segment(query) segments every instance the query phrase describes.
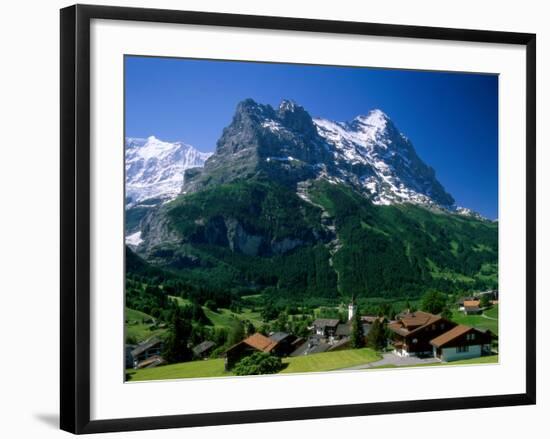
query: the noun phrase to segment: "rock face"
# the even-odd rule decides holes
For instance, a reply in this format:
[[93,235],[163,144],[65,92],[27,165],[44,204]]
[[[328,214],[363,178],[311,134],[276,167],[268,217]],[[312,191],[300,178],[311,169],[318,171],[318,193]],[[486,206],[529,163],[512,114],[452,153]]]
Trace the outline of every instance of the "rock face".
[[320,169],[332,165],[331,146],[320,136],[310,115],[301,107],[291,101],[283,101],[277,111],[268,105],[263,105],[248,99],[238,104],[236,112],[231,123],[224,131],[218,142],[216,151],[201,170],[192,170],[185,173],[183,192],[188,193],[240,179],[261,176],[288,185],[295,185],[297,182],[318,177]]
[[435,176],[435,171],[419,158],[411,142],[400,132],[387,115],[380,110],[374,110],[364,116],[359,116],[349,122],[335,122],[324,119],[313,119],[304,108],[291,101],[284,100],[277,109],[247,99],[238,105],[232,122],[224,131],[217,144],[216,152],[201,169],[191,169],[185,172],[183,192],[189,193],[236,180],[260,176],[291,186],[310,179],[323,178],[334,183],[341,183],[349,185],[369,198],[376,204],[390,204],[406,202],[425,205],[433,205],[450,210],[456,209],[453,197],[447,193]]

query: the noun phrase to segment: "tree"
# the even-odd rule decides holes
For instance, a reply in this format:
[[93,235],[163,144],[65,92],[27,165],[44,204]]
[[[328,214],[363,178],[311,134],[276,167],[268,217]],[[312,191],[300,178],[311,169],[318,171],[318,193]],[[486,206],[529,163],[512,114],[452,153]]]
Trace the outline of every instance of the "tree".
[[163,357],[167,362],[172,363],[187,361],[191,360],[192,356],[192,352],[188,345],[192,330],[191,324],[188,320],[183,318],[179,307],[174,309],[171,320],[168,335],[164,346]]
[[273,323],[273,327],[274,331],[279,332],[285,332],[287,329],[287,323],[288,317],[286,312],[283,311],[279,313],[279,314],[276,321]]
[[446,319],[449,320],[452,318],[452,313],[448,306],[444,306],[446,307],[440,312],[441,317]]
[[351,340],[351,346],[354,348],[361,348],[365,346],[363,327],[360,316],[359,310],[357,309],[352,319]]
[[244,337],[244,328],[240,320],[236,319],[235,320],[229,332],[227,341],[229,346],[231,346],[241,341]]
[[248,321],[247,320],[246,327],[246,332],[249,336],[255,333],[256,331],[256,329],[252,322]]
[[264,321],[268,322],[276,318],[277,318],[278,312],[277,308],[274,306],[272,302],[268,301],[269,302],[266,302],[261,312],[261,316]]
[[376,350],[381,350],[385,348],[387,340],[386,333],[386,329],[384,324],[378,319],[376,319],[373,324],[368,334],[368,346]]
[[282,369],[282,362],[280,358],[264,352],[255,352],[255,353],[240,360],[233,369],[233,373],[236,375],[250,375],[271,374],[276,373]]
[[445,295],[436,291],[428,291],[422,298],[421,306],[423,311],[428,312],[434,314],[438,314],[443,311],[446,305],[447,300]]
[[479,306],[482,308],[486,308],[486,307],[490,306],[490,299],[489,295],[485,294],[482,294],[480,298],[480,302]]
[[192,306],[192,317],[193,321],[204,324],[205,325],[211,324],[211,323],[204,312],[203,308],[201,307],[199,303],[194,301],[191,306]]
[[212,341],[218,346],[224,346],[226,343],[228,339],[228,332],[226,328],[215,328],[212,330],[211,337]]
[[216,302],[210,299],[205,302],[205,307],[214,312],[218,312],[218,309],[216,304]]
[[303,337],[305,338],[309,335],[310,331],[308,327],[308,323],[307,320],[301,319],[303,320],[297,320],[292,322],[291,328],[291,332],[295,335],[299,337]]

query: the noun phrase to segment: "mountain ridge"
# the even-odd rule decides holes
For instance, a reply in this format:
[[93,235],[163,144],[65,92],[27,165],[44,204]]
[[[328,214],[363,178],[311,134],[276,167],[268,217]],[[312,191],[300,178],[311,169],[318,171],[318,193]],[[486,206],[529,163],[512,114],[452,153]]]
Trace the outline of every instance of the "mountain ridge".
[[[178,172],[183,186],[164,199],[142,202],[126,210],[127,244],[148,264],[174,273],[192,285],[196,284],[216,295],[228,290],[288,295],[334,297],[349,295],[398,297],[418,295],[427,288],[450,292],[495,287],[498,267],[498,225],[461,210],[435,177],[435,171],[419,158],[410,142],[381,110],[374,110],[345,123],[312,118],[306,109],[287,99],[276,108],[248,99],[239,103],[231,122],[223,131],[214,153],[197,166],[167,173],[168,181]],[[152,139],[150,147],[160,149],[167,157],[180,147]],[[149,177],[157,181],[162,170],[153,160],[154,170]]]
[[126,137],[125,142],[125,159],[126,203],[127,207],[133,207],[144,201],[157,198],[164,202],[174,199],[180,194],[185,170],[190,168],[203,166],[205,161],[213,154],[200,152],[192,146],[182,142],[169,142],[163,141],[153,136],[145,138]]
[[375,109],[348,122],[336,122],[321,118],[312,118],[304,108],[291,100],[283,100],[277,108],[247,99],[238,104],[233,119],[218,141],[216,151],[203,168],[197,168],[186,171],[183,193],[191,193],[213,185],[224,183],[261,174],[293,186],[309,179],[323,178],[333,182],[349,185],[376,204],[390,204],[407,202],[431,208],[441,208],[457,214],[480,216],[471,210],[457,206],[454,199],[437,179],[435,170],[423,162],[416,152],[412,143],[382,110]]

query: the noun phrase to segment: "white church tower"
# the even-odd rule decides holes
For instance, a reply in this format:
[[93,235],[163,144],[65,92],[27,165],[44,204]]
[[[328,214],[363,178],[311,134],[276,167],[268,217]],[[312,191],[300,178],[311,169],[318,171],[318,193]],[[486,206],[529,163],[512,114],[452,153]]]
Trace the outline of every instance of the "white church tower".
[[348,309],[348,321],[351,321],[357,311],[357,306],[355,302],[354,296],[353,295],[350,304],[349,302]]

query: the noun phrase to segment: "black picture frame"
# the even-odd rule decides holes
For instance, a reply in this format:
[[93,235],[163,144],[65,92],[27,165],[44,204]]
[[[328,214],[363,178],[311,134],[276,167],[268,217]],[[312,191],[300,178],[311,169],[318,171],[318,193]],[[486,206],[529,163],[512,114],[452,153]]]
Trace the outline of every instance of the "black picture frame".
[[[536,128],[536,34],[412,26],[214,13],[102,6],[74,5],[61,10],[60,30],[61,146],[61,243],[61,275],[60,425],[62,429],[76,434],[279,421],[462,409],[536,404],[536,274],[535,270],[536,246],[535,164]],[[90,130],[90,23],[91,19],[124,20],[264,29],[396,37],[521,45],[526,47],[526,158],[527,165],[526,232],[526,323],[526,392],[517,394],[391,402],[258,410],[234,412],[190,414],[119,419],[90,420]]]

